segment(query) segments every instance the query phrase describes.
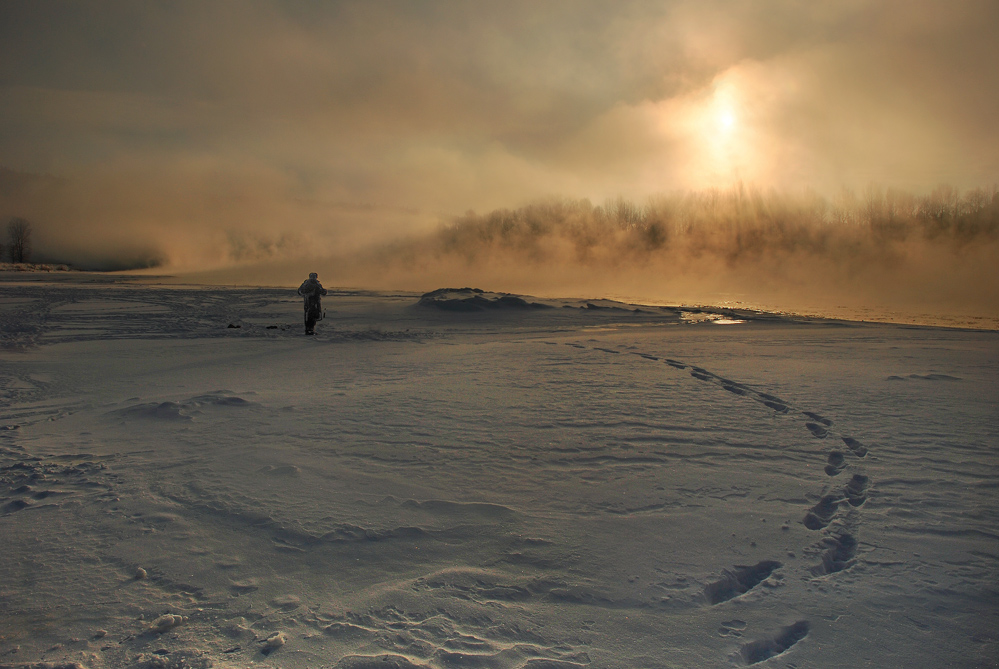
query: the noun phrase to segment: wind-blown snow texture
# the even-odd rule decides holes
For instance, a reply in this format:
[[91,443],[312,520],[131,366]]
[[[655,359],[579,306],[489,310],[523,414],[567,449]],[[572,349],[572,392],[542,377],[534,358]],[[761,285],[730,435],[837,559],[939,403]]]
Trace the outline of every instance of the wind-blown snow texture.
[[160,286],[73,277],[0,282],[2,413],[0,417],[0,666],[77,663],[86,667],[508,667],[515,668],[760,666],[993,666],[999,656],[996,403],[999,356],[997,333],[789,319],[758,314],[634,307],[606,302],[522,300],[467,290],[420,296],[331,291],[317,337],[303,337],[300,300],[290,290]]

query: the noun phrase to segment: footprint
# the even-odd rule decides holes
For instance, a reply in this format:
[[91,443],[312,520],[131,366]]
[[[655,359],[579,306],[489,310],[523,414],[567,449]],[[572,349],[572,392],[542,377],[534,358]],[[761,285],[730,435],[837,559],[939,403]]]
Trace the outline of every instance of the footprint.
[[13,512],[22,510],[26,508],[31,505],[31,501],[23,499],[14,499],[7,504],[4,508],[7,513],[11,513]]
[[812,507],[806,515],[803,521],[804,526],[811,530],[819,530],[824,528],[829,524],[836,513],[843,498],[836,495],[826,495],[821,498],[817,504]]
[[829,454],[827,460],[827,464],[825,468],[825,473],[829,476],[835,476],[842,472],[845,467],[846,467],[845,456],[842,452],[833,450]]
[[692,377],[696,378],[703,381],[708,381],[712,379],[708,375],[701,373],[697,371],[691,371],[690,373]]
[[640,357],[651,360],[657,361],[661,358],[651,355],[642,353],[637,353]]
[[771,637],[747,643],[740,649],[739,654],[744,662],[749,665],[755,665],[785,652],[807,636],[811,625],[806,621],[799,621],[787,627],[783,628]]
[[301,606],[301,602],[300,598],[294,595],[290,594],[276,597],[271,600],[271,604],[277,608],[287,611],[293,610],[298,608]]
[[868,452],[867,448],[857,440],[851,437],[842,437],[843,441],[850,450],[858,457],[864,458]]
[[687,365],[681,362],[666,358],[665,363],[677,369],[686,369]]
[[833,421],[830,420],[818,414],[811,412],[807,411],[803,411],[802,414],[823,425],[829,427],[833,425]]
[[822,562],[810,570],[813,575],[820,576],[840,572],[854,565],[857,548],[857,541],[850,533],[844,533],[837,536],[824,539],[822,545],[826,546],[826,550],[822,553]]
[[255,578],[248,578],[240,581],[235,581],[230,585],[230,589],[237,595],[248,593],[259,589],[259,580]]
[[734,598],[747,592],[768,578],[774,571],[783,565],[777,561],[762,561],[752,566],[736,566],[731,570],[723,570],[723,577],[719,580],[709,584],[705,587],[704,594],[710,604],[715,605]]
[[727,384],[723,384],[723,388],[728,391],[741,396],[745,396],[747,393],[745,389],[733,385]]
[[748,624],[744,621],[736,619],[734,620],[721,622],[718,632],[718,634],[723,637],[742,637],[742,632]]
[[788,403],[776,396],[763,392],[756,391],[755,394],[764,405],[780,413],[786,413],[789,409]]
[[851,506],[857,507],[861,506],[866,502],[869,483],[869,477],[861,474],[855,474],[851,480],[846,485],[844,489],[848,501]]
[[828,430],[823,426],[813,422],[807,422],[805,425],[813,435],[817,438],[825,438],[828,434]]

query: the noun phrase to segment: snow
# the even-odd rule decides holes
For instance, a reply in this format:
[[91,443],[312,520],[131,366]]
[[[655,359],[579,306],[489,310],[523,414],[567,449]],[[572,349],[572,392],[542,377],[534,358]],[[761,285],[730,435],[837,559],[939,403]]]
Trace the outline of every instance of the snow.
[[331,290],[316,337],[304,337],[300,301],[293,290],[164,285],[145,280],[62,274],[58,281],[10,274],[0,281],[0,428],[0,666],[79,664],[85,667],[508,667],[512,668],[778,666],[993,666],[999,657],[997,599],[999,547],[996,332],[843,322],[727,310],[650,308],[591,300],[539,300],[455,289],[432,295]]

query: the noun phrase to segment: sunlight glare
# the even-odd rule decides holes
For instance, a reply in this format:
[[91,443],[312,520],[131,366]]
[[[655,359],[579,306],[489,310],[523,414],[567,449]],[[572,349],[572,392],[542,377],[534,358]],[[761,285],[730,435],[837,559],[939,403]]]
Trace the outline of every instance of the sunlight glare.
[[[711,84],[687,94],[666,100],[657,105],[661,131],[670,141],[670,149],[663,161],[663,173],[669,174],[672,181],[690,189],[727,187],[740,182],[754,182],[766,178],[771,170],[772,158],[764,141],[770,140],[761,133],[760,118],[767,109],[761,108],[760,93],[770,90],[771,85],[764,76],[774,78],[770,72],[758,72],[758,67],[750,63],[742,63],[717,76]],[[675,170],[676,165],[683,165],[681,173]]]
[[722,109],[718,116],[718,122],[719,126],[722,131],[728,131],[733,129],[735,125],[735,117],[734,112],[730,109]]

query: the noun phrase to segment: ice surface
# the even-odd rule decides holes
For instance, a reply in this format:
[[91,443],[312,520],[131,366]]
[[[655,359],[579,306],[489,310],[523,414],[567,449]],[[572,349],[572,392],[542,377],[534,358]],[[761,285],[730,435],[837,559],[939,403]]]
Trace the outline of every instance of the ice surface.
[[594,301],[539,301],[552,308],[531,308],[499,294],[446,292],[439,299],[495,302],[476,310],[420,304],[420,295],[331,291],[317,337],[304,338],[299,298],[291,291],[169,286],[62,279],[58,282],[0,283],[0,428],[0,666],[77,663],[87,667],[508,667],[512,668],[778,666],[990,666],[999,658],[997,600],[998,543],[997,333],[781,318],[747,312],[649,308]]

